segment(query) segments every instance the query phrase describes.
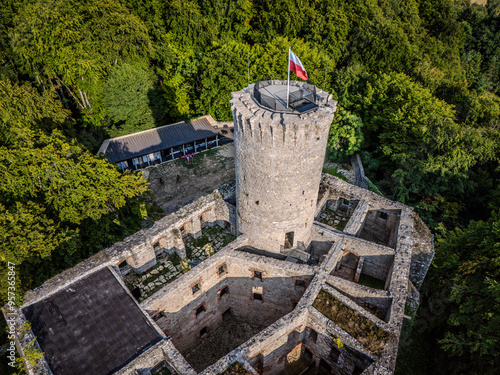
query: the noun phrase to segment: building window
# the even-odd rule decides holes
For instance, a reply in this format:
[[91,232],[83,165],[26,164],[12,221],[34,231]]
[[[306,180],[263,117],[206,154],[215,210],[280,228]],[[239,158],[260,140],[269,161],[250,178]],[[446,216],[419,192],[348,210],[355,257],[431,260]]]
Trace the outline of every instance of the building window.
[[197,316],[203,312],[207,311],[206,310],[204,305],[203,304],[199,306],[196,310],[196,316]]
[[161,370],[166,366],[166,362],[164,361],[161,362],[157,364],[150,370],[151,374],[154,374],[161,373]]
[[301,287],[305,288],[307,285],[305,280],[302,280],[298,279],[296,280],[295,281],[295,286],[297,287]]
[[329,357],[333,362],[337,362],[341,353],[337,348],[333,347],[332,347],[330,352]]
[[186,233],[185,225],[183,225],[179,228],[181,235],[187,234]]
[[155,321],[163,317],[165,317],[165,315],[164,311],[160,311],[158,312],[152,317]]
[[379,212],[379,218],[383,220],[387,220],[388,216],[388,214],[384,212],[380,211]]
[[258,293],[254,292],[253,294],[253,298],[254,300],[258,300],[262,301],[263,300],[262,293]]
[[219,265],[218,271],[218,275],[221,276],[226,273],[227,273],[227,266],[225,263],[220,266]]
[[256,278],[261,280],[261,281],[263,280],[262,271],[254,271],[253,276],[253,278]]
[[321,359],[319,364],[319,368],[325,371],[329,374],[332,372],[332,368],[331,367],[325,360]]
[[222,315],[223,322],[224,321],[225,321],[229,319],[230,317],[231,319],[231,310],[230,308],[226,310]]
[[310,329],[309,338],[312,342],[316,343],[318,335],[318,334],[314,329]]
[[227,294],[229,294],[229,290],[228,286],[226,286],[220,290],[219,293],[219,297],[221,297]]
[[192,286],[192,291],[193,295],[197,293],[200,289],[200,284],[198,283]]
[[153,244],[153,246],[154,250],[158,250],[158,249],[160,246],[160,244],[158,240],[157,242]]
[[125,268],[128,264],[126,260],[122,261],[121,263],[119,263],[118,267],[121,269]]
[[201,329],[200,332],[200,337],[203,337],[208,334],[208,332],[207,327],[205,327]]

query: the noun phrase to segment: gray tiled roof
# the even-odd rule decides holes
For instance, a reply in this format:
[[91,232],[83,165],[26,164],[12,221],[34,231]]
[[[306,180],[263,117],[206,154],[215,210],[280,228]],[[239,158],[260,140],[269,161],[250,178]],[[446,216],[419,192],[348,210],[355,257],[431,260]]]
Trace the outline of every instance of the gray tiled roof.
[[104,268],[74,282],[65,288],[30,306],[23,308],[23,312],[29,321],[44,355],[54,375],[107,375],[117,370],[160,340],[160,335],[108,268]]
[[140,132],[105,140],[102,145],[98,153],[102,153],[113,163],[115,163],[133,158],[139,156],[178,146],[196,141],[202,141],[206,138],[212,137],[217,134],[216,130],[212,127],[209,115],[186,123],[184,122],[164,126]]

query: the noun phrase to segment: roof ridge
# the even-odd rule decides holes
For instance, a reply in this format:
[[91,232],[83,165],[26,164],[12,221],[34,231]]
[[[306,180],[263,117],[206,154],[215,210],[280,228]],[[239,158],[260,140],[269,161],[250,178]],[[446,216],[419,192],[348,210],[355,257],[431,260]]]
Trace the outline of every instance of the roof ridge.
[[125,138],[131,136],[136,136],[136,135],[148,132],[155,131],[159,129],[160,129],[171,126],[178,125],[185,123],[187,123],[185,121],[181,121],[176,123],[171,124],[163,125],[159,127],[155,127],[150,129],[147,129],[142,131],[131,133],[124,135],[112,138],[107,139],[108,141],[112,141]]

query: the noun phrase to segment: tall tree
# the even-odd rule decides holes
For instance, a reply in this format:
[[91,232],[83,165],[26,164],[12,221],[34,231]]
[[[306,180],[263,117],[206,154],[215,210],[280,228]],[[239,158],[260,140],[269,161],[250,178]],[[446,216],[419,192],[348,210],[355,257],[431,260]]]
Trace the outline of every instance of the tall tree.
[[150,49],[147,31],[143,23],[134,16],[117,0],[98,1],[94,0],[77,1],[71,0],[40,0],[33,2],[26,2],[21,5],[18,15],[14,19],[14,26],[10,34],[12,47],[22,71],[34,79],[43,87],[56,90],[64,102],[64,95],[71,96],[80,109],[92,108],[89,97],[94,87],[100,83],[108,67],[122,60],[142,60],[146,62]]
[[[12,262],[24,268],[27,264],[39,264],[45,259],[55,260],[54,254],[60,254],[67,259],[80,260],[81,249],[90,246],[83,242],[80,233],[80,226],[112,217],[118,220],[120,211],[131,202],[138,207],[142,202],[138,199],[147,189],[146,182],[138,175],[121,174],[116,167],[103,158],[94,156],[73,140],[66,137],[58,129],[62,124],[71,125],[68,111],[64,109],[53,93],[46,92],[41,95],[29,85],[18,86],[0,81],[0,118],[2,122],[2,133],[9,135],[0,145],[0,224],[2,228],[0,235],[0,246],[2,250],[0,261],[0,268],[4,269],[7,262]],[[29,282],[42,267],[38,267],[19,276],[25,281],[23,289],[34,286]],[[71,262],[63,261],[58,267],[69,266]],[[108,236],[105,232],[100,232],[99,236]],[[137,210],[134,215],[142,215]],[[115,225],[121,227],[119,220]]]
[[114,67],[111,70],[104,88],[103,105],[110,117],[116,125],[110,132],[111,136],[120,135],[151,128],[157,125],[164,125],[165,113],[163,100],[162,96],[154,86],[154,76],[150,71],[127,64],[122,64]]

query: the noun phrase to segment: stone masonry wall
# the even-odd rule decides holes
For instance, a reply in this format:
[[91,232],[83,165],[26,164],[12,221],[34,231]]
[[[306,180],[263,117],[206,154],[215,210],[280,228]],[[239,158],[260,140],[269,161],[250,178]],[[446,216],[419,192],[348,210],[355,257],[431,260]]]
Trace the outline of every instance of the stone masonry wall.
[[[210,332],[216,329],[223,321],[222,315],[226,310],[231,309],[231,314],[237,319],[261,325],[269,325],[291,311],[304,292],[306,287],[294,285],[296,280],[304,281],[306,286],[314,273],[310,266],[283,262],[248,253],[231,250],[242,245],[246,241],[243,236],[204,262],[202,267],[196,267],[158,292],[148,299],[142,302],[141,306],[152,315],[160,316],[155,322],[168,335],[172,336],[173,343],[183,353],[188,351],[199,342],[201,329],[206,328]],[[254,300],[253,292],[262,294],[263,300]],[[262,272],[262,281],[254,277],[254,271]],[[220,292],[224,287],[228,287],[228,293],[222,296]],[[198,284],[199,290],[194,293],[192,287]],[[195,313],[203,305],[203,312]]]
[[139,273],[147,269],[156,263],[154,244],[158,242],[169,250],[177,252],[181,257],[185,257],[184,244],[179,229],[184,226],[187,232],[195,234],[201,230],[200,216],[204,215],[211,221],[218,222],[219,224],[229,222],[229,211],[219,192],[215,190],[212,194],[205,196],[175,212],[157,221],[152,227],[137,232],[112,246],[101,251],[71,268],[46,281],[42,286],[26,293],[25,298],[25,305],[31,304],[53,293],[80,278],[84,277],[98,268],[105,266],[117,266],[125,260]]
[[[295,304],[299,301],[314,273],[313,269],[306,265],[288,264],[281,261],[241,252],[236,252],[229,258],[230,274],[229,286],[231,294],[231,309],[236,317],[252,323],[268,325],[293,310]],[[262,294],[262,301],[253,299],[253,292]],[[262,272],[262,280],[254,276],[254,271]],[[304,282],[306,286],[299,286],[295,285],[296,280]]]
[[[257,248],[278,253],[285,242],[285,233],[294,231],[293,248],[301,241],[307,246],[311,238],[311,230],[315,215],[318,192],[329,129],[336,109],[336,101],[329,100],[329,94],[321,90],[317,90],[319,108],[312,112],[299,115],[277,113],[258,106],[252,96],[254,84],[240,91],[233,92],[231,103],[235,127],[236,183],[237,210],[240,232],[248,235],[251,245]],[[283,80],[275,84],[287,84]]]

